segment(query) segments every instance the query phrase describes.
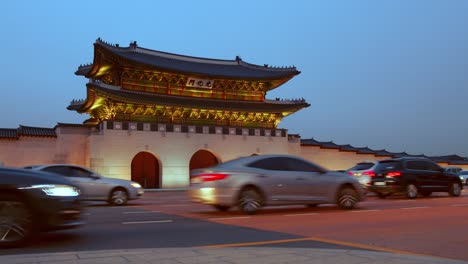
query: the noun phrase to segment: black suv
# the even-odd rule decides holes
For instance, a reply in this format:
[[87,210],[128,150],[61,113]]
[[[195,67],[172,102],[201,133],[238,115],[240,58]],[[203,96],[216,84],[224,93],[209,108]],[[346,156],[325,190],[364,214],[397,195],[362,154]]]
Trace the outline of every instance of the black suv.
[[389,195],[397,193],[404,193],[408,198],[413,199],[417,198],[418,193],[424,196],[429,196],[434,192],[448,192],[450,196],[460,196],[463,186],[459,178],[456,174],[448,172],[431,160],[426,158],[409,157],[381,160],[378,165],[374,168],[374,175],[371,179],[370,184],[368,187],[369,191],[376,193],[381,199]]

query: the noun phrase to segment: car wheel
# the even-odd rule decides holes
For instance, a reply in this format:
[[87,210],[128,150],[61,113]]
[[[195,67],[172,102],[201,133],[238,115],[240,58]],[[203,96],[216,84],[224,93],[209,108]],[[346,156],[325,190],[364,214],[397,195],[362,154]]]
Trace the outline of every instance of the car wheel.
[[126,204],[128,200],[128,196],[127,192],[123,189],[122,188],[118,188],[118,189],[113,190],[110,196],[109,200],[111,204],[120,206]]
[[13,195],[0,195],[0,247],[8,247],[17,245],[27,240],[30,236],[32,232],[33,227],[32,220],[32,215],[27,205],[23,202]]
[[213,207],[219,211],[223,211],[221,212],[228,211],[230,208],[230,206],[222,205],[213,205]]
[[417,197],[418,191],[418,187],[417,189],[416,185],[412,184],[408,184],[406,188],[406,194],[407,198],[412,199],[418,198]]
[[355,189],[354,189],[350,187],[343,187],[339,192],[338,194],[337,201],[338,206],[343,209],[351,209],[355,207],[358,201],[358,195]]
[[420,192],[422,196],[428,197],[433,193],[430,191],[422,191]]
[[459,183],[455,182],[451,183],[451,185],[449,189],[449,194],[450,196],[457,197],[461,195],[461,191],[462,189]]
[[240,193],[239,198],[239,207],[241,211],[247,214],[255,214],[262,206],[262,200],[261,196],[258,191],[252,188],[247,188]]

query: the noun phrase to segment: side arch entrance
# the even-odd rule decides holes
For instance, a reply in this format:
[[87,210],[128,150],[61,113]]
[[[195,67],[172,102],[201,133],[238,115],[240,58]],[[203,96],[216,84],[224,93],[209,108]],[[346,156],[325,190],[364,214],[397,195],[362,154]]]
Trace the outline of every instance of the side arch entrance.
[[161,188],[160,177],[161,168],[159,159],[158,159],[152,154],[148,152],[140,152],[132,159],[131,168],[131,180],[139,183],[143,188],[152,189],[157,188]]
[[211,152],[207,150],[199,150],[193,154],[190,160],[189,166],[189,170],[204,168],[209,167],[216,165],[220,163],[219,159]]

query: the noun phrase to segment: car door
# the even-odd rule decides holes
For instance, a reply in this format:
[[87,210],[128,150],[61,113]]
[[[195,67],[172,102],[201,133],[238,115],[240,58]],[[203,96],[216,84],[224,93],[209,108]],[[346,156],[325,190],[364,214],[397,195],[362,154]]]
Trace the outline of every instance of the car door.
[[450,178],[449,173],[445,172],[443,168],[436,164],[431,162],[426,162],[426,166],[427,170],[431,173],[432,177],[432,183],[435,189],[442,191],[446,191],[450,185]]
[[333,184],[334,180],[329,177],[325,177],[325,171],[321,168],[312,163],[296,158],[288,158],[288,168],[287,172],[291,177],[291,182],[287,185],[290,190],[286,190],[295,195],[295,199],[302,201],[308,201],[321,202],[326,201],[330,183]]
[[406,182],[415,182],[420,190],[431,190],[436,186],[435,180],[435,176],[433,171],[428,170],[427,166],[427,162],[423,160],[411,160],[407,161],[405,165],[407,169]]
[[288,168],[286,160],[281,157],[270,157],[268,158],[260,159],[248,165],[248,167],[255,169],[255,179],[250,180],[259,186],[260,186],[267,196],[272,202],[277,203],[294,200],[294,196],[290,192],[291,175],[285,172]]
[[104,180],[93,172],[84,168],[79,167],[75,166],[69,166],[69,169],[71,176],[77,184],[83,188],[85,192],[88,199],[98,200],[107,198],[109,191],[108,193],[107,183],[103,181]]

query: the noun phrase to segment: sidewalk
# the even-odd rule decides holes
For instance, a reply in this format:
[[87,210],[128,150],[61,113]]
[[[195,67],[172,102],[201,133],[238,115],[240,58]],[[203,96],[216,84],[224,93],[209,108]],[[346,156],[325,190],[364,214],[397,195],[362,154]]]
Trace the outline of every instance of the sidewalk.
[[296,248],[250,247],[240,248],[207,249],[197,248],[168,248],[146,249],[122,250],[90,251],[55,253],[15,255],[0,256],[0,263],[5,264],[79,264],[117,264],[124,263],[147,264],[193,264],[197,263],[204,264],[268,264],[272,263],[309,264],[318,264],[322,263],[333,264],[387,264],[391,263],[400,264],[443,264],[468,263],[467,261],[455,260],[423,256],[404,255],[372,251],[354,250],[339,250]]

